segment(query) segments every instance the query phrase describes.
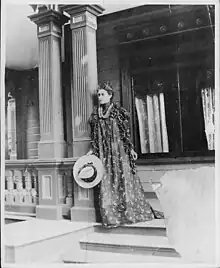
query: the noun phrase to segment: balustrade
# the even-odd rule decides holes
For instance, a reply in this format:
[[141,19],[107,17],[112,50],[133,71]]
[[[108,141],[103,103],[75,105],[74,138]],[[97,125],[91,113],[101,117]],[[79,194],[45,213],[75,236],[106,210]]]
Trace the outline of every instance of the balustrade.
[[[6,161],[5,176],[5,190],[4,194],[5,208],[6,211],[23,213],[27,213],[36,214],[36,208],[39,204],[39,199],[42,198],[39,187],[39,173],[38,169],[44,167],[46,168],[51,165],[55,164],[42,161],[18,160],[13,161],[9,160]],[[69,215],[69,211],[73,204],[73,181],[72,168],[74,161],[69,160],[66,162],[61,161],[59,171],[59,177],[58,175],[59,183],[59,203],[63,208],[63,215]]]
[[16,168],[6,166],[5,175],[5,202],[6,210],[24,212],[35,213],[35,208],[38,203],[38,177],[37,170],[31,168],[25,169],[25,164],[24,167]]

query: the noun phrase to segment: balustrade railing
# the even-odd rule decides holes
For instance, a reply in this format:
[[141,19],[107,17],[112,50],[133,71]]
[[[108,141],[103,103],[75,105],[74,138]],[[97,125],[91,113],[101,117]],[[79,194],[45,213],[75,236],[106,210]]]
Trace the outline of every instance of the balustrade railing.
[[[5,200],[5,204],[6,210],[19,212],[30,213],[35,213],[36,207],[38,203],[38,172],[35,168],[31,167],[27,167],[26,163],[20,163],[20,165],[16,167],[16,163],[21,161],[13,161],[13,164],[6,164],[5,175],[5,195],[4,193]],[[9,162],[11,161],[6,161]]]
[[[51,162],[46,162],[38,160],[33,161],[31,160],[6,160],[5,173],[5,188],[4,197],[5,207],[5,211],[16,212],[23,214],[36,214],[36,207],[39,203],[39,186],[38,167],[45,167],[46,168],[55,163]],[[58,182],[59,192],[57,198],[59,200],[59,204],[63,207],[63,215],[69,215],[69,211],[73,204],[73,180],[72,169],[74,161],[70,159],[58,162],[59,169]]]

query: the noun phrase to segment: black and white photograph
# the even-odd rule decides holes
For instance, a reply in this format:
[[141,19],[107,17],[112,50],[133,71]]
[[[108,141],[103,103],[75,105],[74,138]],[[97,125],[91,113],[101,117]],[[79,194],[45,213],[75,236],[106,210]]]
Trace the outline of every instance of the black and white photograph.
[[13,265],[56,265],[68,267],[80,266],[87,264],[112,265],[142,264],[147,267],[152,264],[165,265],[208,265],[218,268],[218,207],[217,176],[219,160],[219,13],[219,1],[187,2],[160,2],[116,1],[48,2],[43,3],[6,1],[1,4],[1,184],[2,247],[1,256],[2,267]]

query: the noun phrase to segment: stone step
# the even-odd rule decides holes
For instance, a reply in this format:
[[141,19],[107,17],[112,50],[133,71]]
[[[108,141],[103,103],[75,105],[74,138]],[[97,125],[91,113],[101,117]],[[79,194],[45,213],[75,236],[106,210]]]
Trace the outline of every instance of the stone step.
[[8,212],[6,211],[4,216],[5,222],[13,222],[22,221],[31,220],[35,219],[36,215],[37,214],[30,213],[26,213],[12,212]]
[[179,264],[183,263],[182,259],[179,257],[167,257],[143,255],[127,254],[120,253],[104,252],[85,250],[83,250],[74,255],[74,252],[69,253],[62,256],[64,264],[65,263],[71,264],[82,263],[164,263],[174,263]]
[[51,220],[34,219],[32,220],[21,221],[11,224],[5,224],[4,228],[5,262],[10,263],[22,263],[45,262],[54,262],[60,260],[60,256],[66,252],[69,248],[80,249],[79,240],[87,234],[94,231],[95,223],[81,222],[72,222],[64,220],[55,221]]
[[25,213],[21,212],[23,213],[19,212],[5,211],[5,216],[21,216],[32,217],[36,217],[36,214],[34,213]]
[[61,257],[64,263],[109,263],[113,262],[118,263],[126,262],[147,263],[153,262],[164,263],[168,262],[183,263],[179,255],[170,245],[166,235],[165,223],[163,219],[155,220],[129,225],[125,225],[115,228],[108,229],[104,228],[99,224],[94,227],[94,232],[88,234],[79,240],[80,248],[77,252],[72,248]]
[[97,226],[95,227],[95,231],[99,233],[112,234],[123,234],[149,236],[166,236],[166,229],[165,224],[163,219],[156,219],[158,220],[149,221],[138,223],[120,226],[116,228],[107,229],[102,227],[103,226]]
[[173,257],[177,257],[179,256],[169,243],[168,238],[164,236],[149,236],[133,234],[113,234],[109,235],[108,233],[102,233],[94,232],[81,239],[80,240],[81,249],[86,250],[92,251],[109,252],[122,253],[151,255],[160,256]]

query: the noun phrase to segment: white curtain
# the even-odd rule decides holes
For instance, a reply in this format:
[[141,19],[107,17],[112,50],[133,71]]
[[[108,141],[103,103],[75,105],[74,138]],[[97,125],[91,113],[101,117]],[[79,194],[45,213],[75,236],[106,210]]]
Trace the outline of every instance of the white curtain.
[[135,101],[139,126],[141,150],[142,153],[150,153],[169,152],[168,138],[166,122],[165,114],[164,93],[156,93],[158,94],[146,95],[146,99],[135,98]]
[[215,148],[215,91],[213,88],[209,87],[210,88],[205,88],[201,90],[202,99],[204,115],[205,125],[205,130],[208,143],[208,149],[210,150],[214,150]]

